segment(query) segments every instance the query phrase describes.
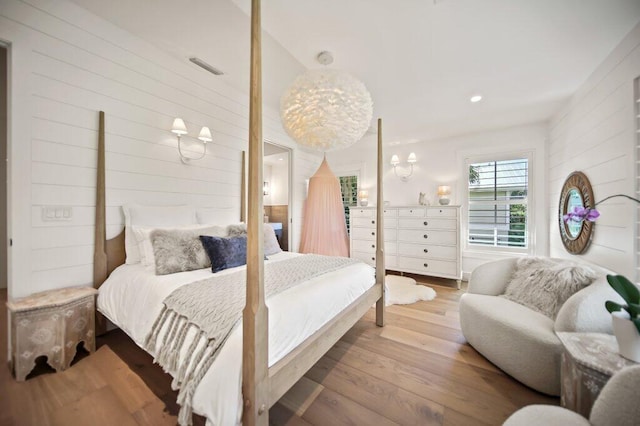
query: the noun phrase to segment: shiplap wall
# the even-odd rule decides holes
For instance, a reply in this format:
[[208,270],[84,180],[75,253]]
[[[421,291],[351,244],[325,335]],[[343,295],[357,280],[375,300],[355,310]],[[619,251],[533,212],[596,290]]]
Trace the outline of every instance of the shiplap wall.
[[[575,170],[584,172],[591,181],[597,201],[614,194],[634,195],[636,174],[635,167],[636,124],[634,114],[634,79],[640,75],[640,23],[625,38],[579,89],[565,108],[550,121],[549,168],[549,228],[550,252],[552,256],[568,258],[575,257],[566,252],[560,238],[557,219],[560,191],[567,176]],[[587,252],[577,257],[587,260],[631,277],[635,277],[636,245],[635,203],[621,198],[614,198],[597,207],[602,214],[597,222],[591,245]]]
[[[9,297],[19,297],[38,291],[66,286],[91,284],[92,273],[98,110],[106,112],[107,221],[109,238],[118,234],[123,227],[122,204],[133,202],[152,205],[191,204],[206,207],[228,208],[230,220],[239,220],[241,151],[246,149],[248,133],[248,97],[185,61],[181,61],[67,1],[31,0],[2,0],[0,7],[0,38],[11,43],[11,149],[10,158],[12,235],[14,242],[10,257],[12,268]],[[293,248],[297,248],[303,211],[304,183],[321,161],[317,155],[297,149],[282,130],[277,113],[265,107],[264,137],[293,148],[294,192],[292,211]],[[188,125],[190,138],[182,138],[189,146],[203,125],[211,127],[214,141],[208,145],[206,157],[187,166],[178,159],[175,137],[169,131],[174,117],[182,117]],[[42,220],[42,206],[73,206],[73,219],[63,222],[48,222]],[[191,155],[197,155],[198,146],[193,143]]]

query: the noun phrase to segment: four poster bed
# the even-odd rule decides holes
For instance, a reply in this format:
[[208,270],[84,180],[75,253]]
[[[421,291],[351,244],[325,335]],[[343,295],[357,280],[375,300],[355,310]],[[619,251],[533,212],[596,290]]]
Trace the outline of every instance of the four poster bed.
[[[312,259],[312,265],[303,263],[297,285],[277,292],[265,288],[265,280],[269,286],[274,274],[287,275],[281,271],[291,269],[288,265],[313,255],[278,253],[265,260],[263,222],[263,148],[262,129],[260,0],[252,0],[250,123],[248,163],[249,175],[245,181],[245,153],[242,154],[241,221],[246,222],[246,265],[212,274],[208,268],[157,276],[142,264],[125,264],[125,232],[112,239],[106,240],[105,201],[105,160],[104,113],[100,112],[98,157],[94,271],[94,285],[99,289],[97,329],[105,331],[107,318],[121,328],[139,345],[156,357],[168,361],[161,366],[174,377],[174,387],[181,387],[178,401],[182,407],[179,419],[180,424],[191,424],[191,411],[207,416],[207,424],[228,424],[241,422],[246,425],[268,425],[268,408],[277,402],[376,302],[376,325],[384,326],[384,293],[383,212],[379,201],[376,219],[376,273],[366,264],[342,258]],[[246,284],[241,286],[243,309],[240,323],[219,339],[214,339],[171,310],[167,301],[176,294],[209,282],[209,287],[239,287],[232,281],[241,275]],[[377,198],[382,201],[382,154],[381,123],[378,119],[378,135]],[[328,263],[334,265],[316,273],[307,272],[316,265]],[[248,181],[248,213],[245,218],[245,187]],[[211,348],[212,340],[221,340],[216,349]],[[218,306],[222,297],[216,296]]]

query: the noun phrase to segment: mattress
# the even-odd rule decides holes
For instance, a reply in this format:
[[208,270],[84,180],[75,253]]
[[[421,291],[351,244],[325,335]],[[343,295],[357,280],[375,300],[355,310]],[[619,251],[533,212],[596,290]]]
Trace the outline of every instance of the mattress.
[[[266,303],[269,310],[269,366],[276,363],[375,284],[374,269],[363,263],[354,265],[313,278],[267,299]],[[161,309],[163,301],[174,289],[212,276],[210,269],[205,269],[161,276],[154,275],[153,267],[134,264],[119,266],[99,289],[98,310],[126,333],[141,347]],[[240,320],[220,350],[216,359],[195,392],[192,411],[207,418],[207,425],[232,425],[241,423],[242,403],[241,387],[242,341],[242,326]],[[283,252],[269,257],[267,262],[277,262],[300,254]],[[226,274],[245,267],[227,269],[217,274]]]

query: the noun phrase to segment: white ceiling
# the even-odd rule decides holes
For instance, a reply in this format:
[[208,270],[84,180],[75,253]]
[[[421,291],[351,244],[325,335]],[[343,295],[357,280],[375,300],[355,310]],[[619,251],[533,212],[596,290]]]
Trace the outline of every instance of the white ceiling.
[[[291,0],[262,1],[263,27],[268,34],[263,39],[265,102],[278,109],[279,96],[296,75],[308,68],[321,67],[314,59],[321,50],[330,50],[336,58],[332,68],[346,70],[362,80],[371,92],[374,103],[374,117],[383,117],[386,143],[401,143],[431,140],[453,135],[547,120],[559,109],[640,19],[640,0]],[[152,9],[145,0],[73,0],[78,4],[183,59],[195,54],[226,73],[221,79],[247,92],[249,52],[249,0],[192,0],[187,3],[168,0],[154,0]],[[485,96],[482,102],[472,105],[468,98],[477,92]]]

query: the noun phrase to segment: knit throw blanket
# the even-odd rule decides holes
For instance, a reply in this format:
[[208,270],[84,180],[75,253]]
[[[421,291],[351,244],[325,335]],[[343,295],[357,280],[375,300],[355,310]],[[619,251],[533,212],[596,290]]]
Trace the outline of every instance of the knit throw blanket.
[[[241,319],[246,297],[246,269],[228,274],[218,275],[175,289],[163,302],[164,306],[145,341],[145,348],[152,353],[157,350],[155,361],[166,371],[173,374],[172,388],[179,390],[177,403],[181,406],[178,419],[180,425],[192,425],[192,401],[196,388],[215,359],[219,349],[228,337],[235,324]],[[309,254],[281,261],[265,264],[264,271],[265,297],[269,297],[322,274],[334,271],[359,262],[355,259],[314,255]],[[185,343],[188,334],[194,336],[188,346]],[[180,355],[185,348],[185,355]]]

